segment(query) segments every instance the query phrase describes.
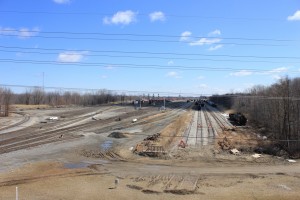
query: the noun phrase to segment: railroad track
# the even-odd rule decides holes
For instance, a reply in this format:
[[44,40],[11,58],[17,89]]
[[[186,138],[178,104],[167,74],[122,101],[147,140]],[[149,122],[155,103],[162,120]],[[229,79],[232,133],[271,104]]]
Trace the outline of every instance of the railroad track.
[[12,128],[19,126],[29,121],[30,117],[29,115],[21,113],[17,113],[18,114],[20,114],[25,117],[19,122],[11,125],[10,125],[3,127],[0,128],[0,131],[6,130]]
[[208,116],[211,115],[207,113],[209,113],[206,107],[204,107],[203,110],[204,115],[207,127],[207,132],[208,132],[206,140],[207,140],[209,145],[210,144],[214,141],[213,140],[215,137],[216,136],[215,131],[213,127],[213,124],[211,118]]
[[225,118],[221,116],[221,114],[218,110],[211,108],[210,107],[210,112],[209,112],[218,125],[221,130],[218,131],[222,132],[226,130],[232,129],[233,127]]
[[[6,139],[2,139],[0,142],[0,154],[6,153],[18,150],[34,147],[45,144],[56,142],[69,140],[74,139],[81,137],[80,135],[72,134],[72,133],[80,131],[90,130],[97,127],[102,127],[97,129],[97,132],[111,130],[112,127],[117,125],[114,117],[103,120],[93,121],[87,122],[84,124],[80,124],[68,127],[64,126],[60,128],[55,127],[55,131],[52,124],[52,131],[50,125],[46,130],[27,128],[29,129],[24,129],[20,131],[10,132],[9,135],[12,135],[17,133],[22,134],[17,136]],[[119,122],[118,126],[122,125],[122,128],[138,125],[139,123],[143,124],[148,123],[147,121],[143,122],[142,118],[145,118],[149,116],[153,115],[153,112],[145,113],[143,110],[138,113],[135,111],[118,116],[124,118],[130,118],[131,116],[142,115],[138,123],[127,123],[131,120],[127,120],[123,122]],[[171,113],[178,112],[182,109],[186,109],[182,106],[180,110],[176,109],[172,110]],[[151,120],[152,123],[161,120],[161,118],[156,118],[158,119]],[[24,134],[25,131],[29,132]],[[89,115],[89,117],[93,115]],[[77,120],[80,118],[76,118]],[[109,109],[104,110],[110,110]]]
[[56,124],[56,128],[60,128],[70,125],[74,123],[79,122],[86,119],[93,117],[95,115],[99,114],[103,112],[109,111],[109,110],[113,109],[113,107],[110,107],[106,108],[102,110],[101,109],[95,112],[90,113],[80,116],[72,118],[74,119],[69,120],[66,122],[61,123],[57,125]]
[[99,121],[91,121],[87,123],[74,126],[65,128],[55,129],[56,130],[37,131],[32,133],[24,134],[14,137],[0,141],[0,154],[7,153],[15,150],[24,149],[30,147],[37,146],[43,144],[70,139],[72,139],[80,137],[79,135],[73,135],[72,132],[82,131],[85,129],[90,129],[91,127],[108,124],[115,121],[113,117],[108,119]]
[[203,125],[202,120],[202,115],[200,110],[198,110],[197,126],[196,133],[196,145],[203,145],[203,130],[202,123]]
[[185,140],[185,144],[187,144],[189,139],[189,136],[190,134],[193,121],[193,117],[190,122],[189,123],[189,124],[186,129],[184,133],[184,136],[183,136]]
[[188,144],[194,146],[201,146],[211,144],[213,143],[215,137],[224,131],[224,130],[228,130],[232,128],[232,125],[229,124],[226,119],[221,116],[221,113],[211,109],[208,105],[207,105],[200,110],[196,111],[195,110],[195,114],[193,118],[192,118],[183,135],[183,137],[185,140],[186,144]]
[[[72,134],[74,132],[83,131],[87,129],[92,129],[93,127],[97,127],[101,126],[101,129],[98,131],[111,130],[112,125],[111,123],[115,122],[115,117],[113,117],[105,120],[92,121],[82,124],[69,127],[52,130],[40,131],[40,130],[26,134],[21,135],[0,141],[0,154],[6,153],[17,150],[24,149],[37,146],[44,144],[56,142],[60,141],[64,141],[77,138],[81,136]],[[123,122],[128,127],[137,125],[136,123],[132,124],[133,123]],[[151,112],[143,116],[144,118],[154,114]],[[127,114],[121,115],[121,117],[127,118],[131,116]],[[133,110],[132,114],[136,115],[137,113]],[[145,112],[141,112],[138,114],[142,114]],[[154,121],[158,121],[161,119],[157,119]],[[126,128],[125,125],[121,127]]]

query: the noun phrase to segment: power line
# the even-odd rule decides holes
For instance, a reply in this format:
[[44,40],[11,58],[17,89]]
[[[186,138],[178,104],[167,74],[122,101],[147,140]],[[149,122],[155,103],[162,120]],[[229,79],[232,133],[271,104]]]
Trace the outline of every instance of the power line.
[[[196,58],[176,57],[169,57],[149,56],[144,56],[120,55],[99,54],[92,54],[88,53],[84,56],[91,57],[100,57],[119,58],[127,58],[146,59],[153,59],[172,60],[179,60],[198,61],[205,61],[224,62],[233,62],[252,63],[282,63],[280,64],[285,63],[287,62],[281,62],[262,60],[242,60],[222,59],[216,59],[200,58]],[[56,52],[47,52],[31,51],[27,51],[5,50],[1,50],[0,48],[0,52],[15,53],[33,54],[50,55],[57,55],[60,53]],[[66,52],[63,54],[68,55],[74,55],[74,52]],[[292,63],[300,63],[300,61],[296,62],[293,61]]]
[[[245,21],[285,21],[285,19],[273,18],[249,18],[241,17],[237,18],[231,17],[225,17],[219,16],[221,17],[209,16],[189,15],[168,14],[165,14],[166,17],[183,18],[197,19],[206,20],[216,19],[221,20],[219,19],[224,20]],[[111,16],[115,14],[116,13],[105,13],[85,11],[77,12],[63,12],[43,11],[31,11],[11,10],[0,10],[0,13],[5,13],[24,14],[41,14],[60,15],[94,15],[107,16]],[[138,13],[138,15],[145,16],[149,16],[149,14],[143,13]]]
[[[167,43],[186,43],[188,44],[195,43],[196,46],[197,41],[189,41],[169,40],[165,40],[145,39],[138,39],[118,38],[104,38],[84,37],[74,37],[54,36],[46,36],[36,35],[32,35],[31,38],[40,38],[55,39],[59,39],[78,40],[88,40],[107,41],[117,41],[136,42],[148,42]],[[270,46],[274,47],[291,46],[291,45],[272,44],[256,43],[242,43],[224,42],[218,42],[214,44],[226,45],[230,45],[247,46]],[[16,36],[20,36],[17,34],[8,34],[10,35],[1,32],[0,35],[8,37]],[[202,45],[206,44],[210,44],[211,43],[205,42],[201,42]]]
[[[235,71],[233,72],[240,71],[259,72],[263,72],[267,73],[273,70],[260,69],[240,68],[210,67],[192,67],[179,65],[175,66],[176,65],[168,66],[162,65],[148,64],[144,64],[122,63],[100,63],[96,62],[92,63],[82,62],[62,62],[56,61],[34,60],[27,60],[7,59],[3,58],[5,59],[0,59],[0,62],[5,63],[23,63],[34,64],[57,65],[61,65],[82,66],[90,66],[99,67],[112,66],[116,68],[125,68],[146,69],[174,69],[179,70],[210,71]],[[289,71],[289,73],[299,73],[299,71]]]
[[[26,33],[39,34],[56,34],[83,35],[91,35],[112,36],[124,36],[145,37],[154,37],[175,38],[179,38],[182,36],[178,35],[174,35],[156,34],[146,34],[126,33],[111,33],[91,32],[78,32],[58,31],[50,31],[30,30],[26,30]],[[215,39],[236,40],[257,41],[262,41],[291,42],[299,42],[299,40],[289,39],[284,39],[264,38],[257,38],[237,37],[221,37],[201,36],[189,36],[188,38],[200,39],[203,38]],[[11,29],[7,30],[3,29],[1,30],[3,35],[12,35],[11,32],[16,33],[16,32],[21,33],[25,32],[24,31],[16,29]],[[7,34],[4,33],[7,32]]]
[[[168,52],[160,52],[140,51],[128,51],[108,50],[99,50],[83,49],[79,49],[75,51],[78,52],[82,52],[103,53],[110,53],[131,54],[142,54],[157,55],[161,55],[182,56],[196,56],[217,57],[222,57],[239,58],[243,58],[264,59],[295,59],[300,60],[300,57],[292,56],[265,56],[245,55],[240,55],[220,54],[214,54],[188,53]],[[0,45],[0,48],[11,49],[32,50],[53,51],[73,51],[69,49],[55,48],[36,48],[24,47],[10,46],[6,46]]]
[[[125,90],[111,90],[105,89],[87,88],[73,88],[61,87],[57,87],[45,86],[44,89],[54,90],[61,91],[59,90],[74,91],[89,91],[93,92],[106,91],[113,93],[120,93],[124,92],[129,93],[134,93],[139,94],[143,93],[158,94],[163,94],[167,95],[171,94],[176,95],[182,94],[180,95],[192,95],[199,96],[200,94],[193,93],[175,92],[157,91],[143,91]],[[33,86],[23,85],[5,84],[0,84],[0,87],[6,87],[25,88],[29,88],[33,89],[40,88],[40,86]]]

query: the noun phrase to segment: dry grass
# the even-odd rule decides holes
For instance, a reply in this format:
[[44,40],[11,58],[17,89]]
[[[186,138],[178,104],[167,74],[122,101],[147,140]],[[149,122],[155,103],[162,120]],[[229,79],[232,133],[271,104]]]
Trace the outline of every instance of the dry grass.
[[11,109],[13,110],[20,109],[25,110],[40,109],[44,109],[51,108],[51,106],[49,105],[44,104],[42,105],[33,105],[17,104],[13,104],[12,106],[11,104]]
[[143,119],[145,121],[149,121],[155,119],[159,117],[162,117],[166,115],[166,112],[162,112],[154,115],[152,115]]
[[187,112],[181,115],[180,116],[161,131],[161,135],[160,139],[159,144],[160,145],[166,148],[170,146],[169,145],[175,141],[177,142],[183,134],[186,128],[190,122],[192,117],[192,116],[191,112]]

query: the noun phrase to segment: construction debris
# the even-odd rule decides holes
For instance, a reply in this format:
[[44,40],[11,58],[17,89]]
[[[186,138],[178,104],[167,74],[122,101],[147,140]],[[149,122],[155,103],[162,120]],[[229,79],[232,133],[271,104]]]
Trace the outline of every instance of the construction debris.
[[158,156],[166,153],[163,147],[163,146],[158,145],[157,142],[159,141],[160,133],[156,133],[156,134],[148,136],[140,143],[136,145],[135,150],[134,148],[133,152],[138,154],[140,155],[149,156]]
[[231,149],[230,152],[231,153],[235,155],[239,155],[240,153],[240,151],[236,149]]
[[156,134],[150,136],[146,136],[148,137],[143,140],[145,141],[149,140],[153,141],[157,141],[160,135],[160,133],[156,133]]
[[178,147],[185,148],[187,146],[185,142],[184,142],[182,139],[178,145]]
[[296,160],[288,159],[286,160],[291,163],[296,163]]
[[95,116],[93,116],[92,119],[95,120],[101,120]]
[[259,154],[253,154],[252,157],[257,158],[259,158],[263,155]]
[[56,116],[51,116],[47,119],[50,120],[58,120],[58,117]]
[[233,148],[233,147],[230,142],[227,138],[228,137],[224,137],[222,141],[218,141],[218,144],[222,150],[229,150]]

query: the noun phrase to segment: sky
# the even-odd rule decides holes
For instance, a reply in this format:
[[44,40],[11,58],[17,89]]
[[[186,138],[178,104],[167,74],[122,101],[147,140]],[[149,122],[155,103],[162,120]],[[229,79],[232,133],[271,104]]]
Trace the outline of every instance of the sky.
[[129,0],[30,0],[23,1],[15,0],[0,0],[0,67],[1,73],[0,84],[5,85],[36,86],[68,88],[102,89],[124,91],[140,91],[144,93],[159,93],[167,95],[181,94],[206,95],[236,92],[242,92],[256,85],[263,85],[267,86],[275,83],[281,78],[287,76],[291,78],[300,77],[300,0],[228,0],[224,1],[212,0],[167,0],[163,1]]

